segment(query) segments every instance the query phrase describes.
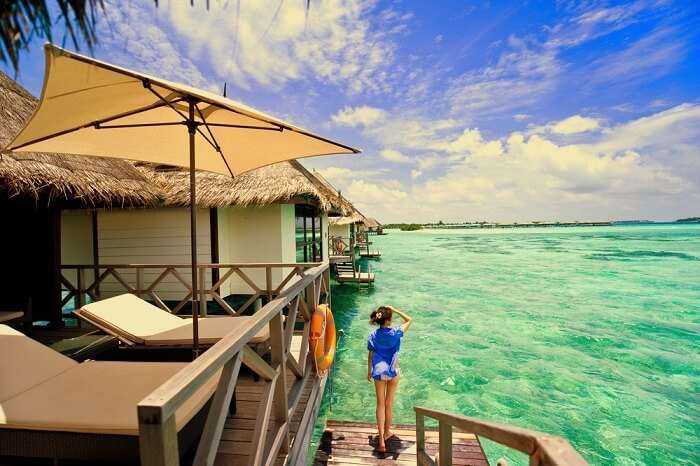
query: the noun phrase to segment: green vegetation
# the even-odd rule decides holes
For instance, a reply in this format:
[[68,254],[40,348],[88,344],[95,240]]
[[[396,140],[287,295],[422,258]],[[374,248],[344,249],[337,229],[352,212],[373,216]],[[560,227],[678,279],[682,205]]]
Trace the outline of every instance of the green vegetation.
[[676,223],[700,223],[700,217],[691,217],[687,218],[684,218],[676,220]]
[[415,231],[420,230],[423,228],[422,224],[418,224],[412,223],[409,224],[405,223],[399,223],[395,224],[388,224],[384,225],[384,229],[399,229],[402,231]]

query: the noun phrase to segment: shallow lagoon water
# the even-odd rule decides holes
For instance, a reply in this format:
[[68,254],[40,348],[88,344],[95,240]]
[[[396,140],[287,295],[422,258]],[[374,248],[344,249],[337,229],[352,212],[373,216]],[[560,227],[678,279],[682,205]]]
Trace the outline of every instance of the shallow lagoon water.
[[[377,277],[373,289],[358,291],[354,285],[334,285],[333,308],[338,327],[343,329],[332,384],[327,390],[316,431],[316,440],[326,418],[373,420],[373,387],[366,380],[366,336],[371,329],[367,319],[372,308],[387,302],[408,311],[416,320],[403,344],[401,356],[402,380],[395,408],[395,422],[414,422],[413,405],[422,405],[565,436],[591,464],[637,465],[700,464],[700,226],[683,225],[530,229],[390,231],[389,235],[371,238],[384,257],[371,263]],[[513,464],[528,464],[525,457],[485,441],[484,446],[491,462],[505,456]]]

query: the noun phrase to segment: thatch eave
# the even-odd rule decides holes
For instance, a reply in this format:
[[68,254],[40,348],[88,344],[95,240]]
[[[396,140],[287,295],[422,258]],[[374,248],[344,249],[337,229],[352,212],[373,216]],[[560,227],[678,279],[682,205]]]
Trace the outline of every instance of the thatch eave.
[[[197,204],[199,208],[247,207],[257,207],[283,203],[303,203],[316,205],[324,212],[331,212],[339,207],[328,192],[314,183],[305,170],[298,162],[294,161],[282,162],[253,170],[233,178],[218,174],[201,171],[196,171],[196,194]],[[163,200],[162,205],[170,207],[190,207],[189,177],[189,171],[174,167],[162,167],[140,163],[135,166],[160,192]]]
[[[0,155],[0,195],[8,199],[19,198],[33,198],[37,203],[66,204],[85,207],[140,207],[157,205],[159,199],[148,180],[135,169],[131,163],[123,160],[59,154],[18,152]],[[0,71],[0,149],[6,146],[22,128],[38,104],[37,99],[5,74]]]

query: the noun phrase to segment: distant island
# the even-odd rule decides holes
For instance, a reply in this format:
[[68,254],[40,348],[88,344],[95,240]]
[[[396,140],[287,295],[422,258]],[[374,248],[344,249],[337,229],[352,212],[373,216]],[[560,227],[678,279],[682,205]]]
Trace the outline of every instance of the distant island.
[[384,229],[398,229],[402,231],[415,231],[425,229],[461,229],[484,228],[517,228],[540,227],[569,227],[638,225],[671,224],[700,224],[700,217],[689,217],[670,221],[663,222],[648,220],[630,220],[608,221],[584,221],[562,222],[550,222],[540,221],[504,223],[482,221],[458,223],[446,222],[440,221],[436,223],[399,223],[385,224]]
[[386,224],[382,226],[386,229],[398,229],[402,231],[415,231],[423,229],[423,224],[409,223],[398,223],[396,224]]

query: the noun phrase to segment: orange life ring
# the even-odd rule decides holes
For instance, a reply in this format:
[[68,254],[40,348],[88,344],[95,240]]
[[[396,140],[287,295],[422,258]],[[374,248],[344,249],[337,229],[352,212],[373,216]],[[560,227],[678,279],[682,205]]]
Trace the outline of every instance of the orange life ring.
[[325,304],[320,304],[311,317],[309,341],[317,369],[319,373],[328,369],[332,365],[335,355],[337,339],[336,330],[333,314],[329,306]]

